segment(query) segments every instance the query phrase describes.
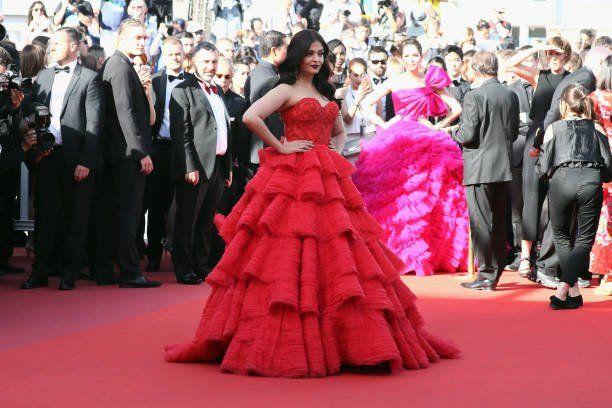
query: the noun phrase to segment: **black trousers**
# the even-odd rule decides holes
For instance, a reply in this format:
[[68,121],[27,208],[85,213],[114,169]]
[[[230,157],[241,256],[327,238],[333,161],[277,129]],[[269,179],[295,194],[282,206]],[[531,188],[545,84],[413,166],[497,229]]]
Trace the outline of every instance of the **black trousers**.
[[558,276],[560,267],[559,259],[555,248],[553,227],[550,218],[550,199],[549,195],[546,195],[543,202],[539,228],[541,232],[540,242],[541,242],[536,263],[536,267],[537,271],[552,278],[556,278]]
[[[248,167],[249,166],[234,165],[233,170],[233,181],[231,187],[224,187],[221,200],[220,201],[217,210],[218,213],[224,215],[228,215],[244,193],[248,179],[247,178],[252,176]],[[225,248],[225,244],[223,240],[220,236],[216,227],[213,224],[212,239],[210,257],[210,263],[213,268],[218,263],[223,255]]]
[[507,242],[506,227],[506,220],[510,182],[496,183],[469,185],[465,187],[470,221],[471,237],[476,261],[478,265],[478,278],[498,281],[505,267]]
[[172,257],[177,278],[181,278],[187,274],[192,272],[201,277],[205,277],[211,271],[210,250],[214,216],[223,192],[224,180],[220,165],[220,161],[217,157],[214,170],[210,178],[206,179],[204,174],[200,171],[200,181],[198,185],[192,185],[183,180],[178,181],[176,185],[176,203],[177,207],[176,214]]
[[19,175],[20,165],[11,168],[0,174],[0,264],[6,264],[13,251],[12,245],[13,221],[15,210],[15,203],[19,188]]
[[35,227],[34,242],[36,257],[33,266],[33,276],[37,278],[46,278],[57,268],[64,279],[78,279],[81,267],[87,239],[88,224],[95,183],[95,173],[91,169],[88,178],[78,182],[74,181],[74,167],[67,165],[62,148],[58,147],[48,156],[42,159],[35,167],[34,174],[36,178],[34,199],[35,217]]
[[154,171],[147,177],[145,193],[145,210],[148,211],[147,230],[148,245],[147,248],[147,255],[149,259],[160,260],[162,253],[162,240],[170,234],[166,230],[166,218],[174,196],[174,191],[175,183],[171,176],[171,170],[170,172],[172,147],[171,141],[163,141],[155,140],[152,145],[151,156],[154,166]]
[[99,221],[97,225],[97,247],[95,263],[96,277],[103,280],[109,279],[114,275],[113,268],[113,261],[118,265],[120,273],[120,279],[123,281],[135,279],[141,276],[140,265],[140,258],[137,241],[146,180],[146,176],[142,174],[140,161],[128,159],[108,160],[101,176],[102,180],[99,186],[99,202],[96,206],[97,214],[93,214]]
[[[600,170],[586,167],[579,168],[560,168],[556,170],[550,182],[549,195],[549,203],[550,217],[553,229],[555,246],[559,257],[561,268],[561,281],[573,286],[579,277],[590,280],[589,265],[589,256],[594,242],[599,220],[603,199],[602,183]],[[574,213],[577,221],[575,239],[571,232]]]
[[536,158],[529,156],[529,148],[533,142],[533,136],[527,142],[523,158],[522,179],[523,199],[522,222],[522,232],[524,240],[535,242],[540,239],[543,231],[540,227],[540,222],[543,204],[547,191],[547,183],[541,180],[535,170]]
[[523,237],[522,228],[523,197],[523,189],[522,166],[512,168],[512,173],[513,179],[511,183],[510,205],[512,232],[512,246],[516,248],[520,248]]

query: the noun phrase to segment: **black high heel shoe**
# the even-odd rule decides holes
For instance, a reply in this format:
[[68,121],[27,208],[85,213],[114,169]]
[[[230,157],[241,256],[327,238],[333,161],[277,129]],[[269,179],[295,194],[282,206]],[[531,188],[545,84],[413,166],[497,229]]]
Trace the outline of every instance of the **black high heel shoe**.
[[553,310],[576,309],[580,307],[578,303],[578,302],[569,301],[569,295],[567,300],[562,300],[553,295],[554,296],[550,296],[550,306]]

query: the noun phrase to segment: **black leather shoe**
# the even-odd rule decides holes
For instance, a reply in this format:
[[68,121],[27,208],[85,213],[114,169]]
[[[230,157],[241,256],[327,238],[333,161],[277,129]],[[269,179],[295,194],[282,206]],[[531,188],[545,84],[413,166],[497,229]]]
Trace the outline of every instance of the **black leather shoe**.
[[202,283],[203,279],[198,276],[195,273],[191,272],[193,273],[189,273],[184,276],[180,278],[177,278],[177,282],[181,284],[190,285],[198,285]]
[[570,299],[562,300],[553,295],[554,296],[550,296],[550,307],[554,310],[575,309],[579,308],[578,302],[568,301]]
[[14,266],[7,263],[3,264],[0,264],[0,273],[13,274],[18,274],[25,273],[25,268]]
[[62,278],[60,281],[59,288],[59,290],[65,290],[63,291],[70,290],[74,290],[75,288],[75,281],[72,279],[66,279]]
[[108,286],[117,284],[120,281],[115,277],[106,277],[102,278],[97,278],[95,279],[98,286]]
[[491,281],[487,279],[479,279],[472,282],[465,282],[461,283],[461,286],[468,289],[479,290],[494,291],[496,288],[496,282]]
[[21,289],[26,289],[24,290],[39,288],[48,286],[48,280],[46,279],[37,279],[31,276],[21,285]]
[[143,275],[133,280],[124,281],[118,284],[120,288],[153,288],[161,286],[161,282],[153,281],[148,281]]
[[149,272],[156,272],[160,271],[160,261],[159,259],[151,258],[148,262],[146,267],[146,271]]

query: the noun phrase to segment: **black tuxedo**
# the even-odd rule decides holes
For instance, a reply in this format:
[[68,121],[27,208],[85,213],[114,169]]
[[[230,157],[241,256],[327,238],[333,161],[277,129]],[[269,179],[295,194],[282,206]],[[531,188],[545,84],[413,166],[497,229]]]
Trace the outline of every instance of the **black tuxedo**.
[[[173,259],[176,274],[179,279],[190,273],[194,273],[201,277],[205,277],[211,268],[209,256],[213,222],[213,218],[223,191],[224,180],[229,178],[232,164],[230,119],[225,109],[225,123],[217,123],[211,103],[196,77],[190,77],[173,90],[170,102],[170,119],[173,150],[172,155],[172,173],[176,180],[176,199],[177,209],[173,245]],[[227,152],[223,155],[216,155],[217,137],[217,126],[227,126]],[[194,186],[185,181],[185,174],[195,171],[199,172],[200,182]]]
[[[231,121],[231,133],[233,160],[233,181],[232,186],[224,188],[223,193],[217,211],[221,214],[228,215],[236,203],[241,197],[244,192],[247,182],[250,153],[250,130],[242,123],[242,118],[247,108],[247,104],[245,99],[230,89],[222,95]],[[215,265],[220,259],[223,254],[225,245],[216,228],[213,228],[211,251],[210,260],[211,265]]]
[[112,256],[119,267],[122,282],[140,277],[140,252],[138,248],[138,236],[146,179],[141,170],[141,159],[150,155],[151,141],[151,130],[149,104],[145,92],[131,61],[121,51],[116,51],[104,64],[101,69],[101,75],[106,97],[104,136],[102,145],[105,162],[105,167],[101,175],[99,197],[96,201],[97,233],[97,253],[94,261],[97,277],[101,280],[110,279],[113,273]]
[[[171,167],[172,146],[171,138],[165,139],[160,134],[165,111],[168,107],[166,103],[169,79],[165,68],[152,76],[153,101],[156,115],[156,120],[152,128],[151,157],[155,169],[147,178],[145,193],[144,211],[148,212],[147,233],[148,242],[147,255],[149,259],[156,262],[160,260],[163,251],[162,240],[170,237],[170,231],[166,231],[166,221],[174,196],[175,181],[172,176]],[[173,80],[172,85],[177,84],[190,77],[190,73],[183,73],[183,80],[177,78]]]
[[[262,60],[251,72],[245,84],[245,95],[249,105],[255,102],[269,92],[277,84],[279,77],[276,69],[273,64]],[[274,113],[264,120],[272,134],[279,139],[284,135],[284,125],[281,117],[279,113]],[[255,165],[259,165],[258,151],[264,147],[263,141],[256,135],[252,134],[251,139],[250,162]]]
[[465,94],[471,90],[471,86],[469,82],[468,82],[463,79],[453,80],[452,84],[448,88],[449,94],[454,98],[462,105],[464,100]]
[[[78,279],[82,257],[85,248],[91,204],[94,188],[95,170],[102,166],[101,139],[104,99],[102,87],[96,72],[77,64],[66,87],[59,120],[62,144],[55,147],[49,155],[30,165],[36,181],[35,188],[35,242],[36,258],[33,268],[33,275],[38,279],[45,279],[59,265],[63,277],[67,279]],[[56,75],[53,68],[48,68],[39,73],[32,92],[32,102],[28,109],[33,110],[36,105],[51,106],[52,89]],[[78,182],[73,179],[76,165],[87,167],[90,171],[88,178]]]
[[464,176],[463,182],[466,187],[466,196],[470,217],[470,223],[473,246],[479,269],[479,278],[497,282],[505,266],[506,250],[506,218],[509,188],[509,183],[512,179],[511,165],[512,143],[518,137],[519,121],[519,103],[517,95],[494,79],[488,79],[480,87],[469,92],[465,95],[459,127],[452,137],[463,146]]

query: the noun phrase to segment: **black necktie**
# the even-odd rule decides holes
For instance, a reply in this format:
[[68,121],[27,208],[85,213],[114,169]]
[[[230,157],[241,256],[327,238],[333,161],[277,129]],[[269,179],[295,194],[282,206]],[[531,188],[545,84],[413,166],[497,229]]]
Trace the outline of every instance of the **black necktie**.
[[70,67],[68,66],[62,67],[56,66],[54,67],[54,71],[57,75],[58,72],[61,72],[70,73]]
[[184,79],[184,73],[180,73],[178,76],[168,75],[168,79],[171,83],[172,82],[177,79],[182,80]]

